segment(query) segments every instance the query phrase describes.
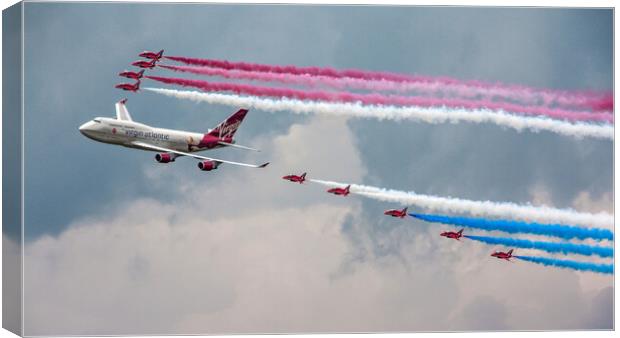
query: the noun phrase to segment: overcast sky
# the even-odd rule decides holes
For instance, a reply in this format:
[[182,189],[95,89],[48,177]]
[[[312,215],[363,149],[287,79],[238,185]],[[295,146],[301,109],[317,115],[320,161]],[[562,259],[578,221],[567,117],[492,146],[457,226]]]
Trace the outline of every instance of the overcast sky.
[[[288,184],[279,177],[306,170],[311,177],[479,200],[507,201],[612,212],[613,145],[610,141],[579,140],[550,133],[517,132],[493,125],[453,124],[448,125],[349,119],[251,111],[236,135],[238,143],[261,148],[261,154],[232,149],[209,152],[215,157],[252,162],[271,161],[269,168],[257,170],[222,165],[216,172],[199,172],[193,159],[182,158],[170,165],[156,164],[151,153],[93,142],[79,134],[77,127],[96,116],[114,116],[114,102],[126,96],[133,119],[157,126],[196,131],[209,129],[233,112],[232,108],[183,101],[147,92],[129,95],[112,87],[123,79],[116,77],[144,50],[165,49],[167,54],[264,63],[363,69],[491,81],[561,89],[613,90],[612,10],[301,6],[242,6],[214,5],[25,3],[25,173],[26,181],[25,334],[90,334],[476,330],[503,329],[600,329],[613,327],[612,277],[542,267],[522,262],[506,264],[487,257],[496,248],[478,243],[446,241],[437,234],[445,228],[410,219],[386,219],[381,212],[392,205],[356,196],[338,198],[325,194],[322,186]],[[169,71],[155,70],[151,74],[172,75]]]

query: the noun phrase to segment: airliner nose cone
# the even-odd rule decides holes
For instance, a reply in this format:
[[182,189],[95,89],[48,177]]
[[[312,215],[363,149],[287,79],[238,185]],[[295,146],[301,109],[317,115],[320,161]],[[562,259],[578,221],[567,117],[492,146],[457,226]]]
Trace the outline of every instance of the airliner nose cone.
[[80,133],[88,137],[92,130],[92,122],[89,121],[81,125],[79,128]]

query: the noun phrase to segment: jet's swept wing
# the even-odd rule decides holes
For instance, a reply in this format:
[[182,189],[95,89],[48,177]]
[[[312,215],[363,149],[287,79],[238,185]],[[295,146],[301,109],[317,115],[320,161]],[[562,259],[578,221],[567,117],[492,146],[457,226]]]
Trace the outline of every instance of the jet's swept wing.
[[242,166],[256,168],[262,168],[266,167],[269,163],[268,162],[260,165],[249,164],[218,159],[201,156],[195,154],[183,152],[162,147],[157,146],[150,144],[142,142],[138,142],[136,141],[131,144],[141,147],[152,150],[173,153],[179,155],[185,156],[192,157],[197,159],[229,164]]
[[260,150],[246,146],[230,143],[222,141],[219,141],[218,144],[221,144],[219,145],[230,147],[253,151],[260,152]]
[[125,104],[127,100],[128,99],[123,99],[115,104],[117,119],[119,120],[132,121],[132,120],[131,116],[126,108]]

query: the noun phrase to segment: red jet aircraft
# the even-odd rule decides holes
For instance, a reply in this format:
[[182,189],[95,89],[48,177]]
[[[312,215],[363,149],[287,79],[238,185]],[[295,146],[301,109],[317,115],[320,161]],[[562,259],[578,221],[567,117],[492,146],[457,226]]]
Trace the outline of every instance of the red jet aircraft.
[[291,182],[297,182],[301,184],[305,181],[306,174],[305,172],[301,175],[291,175],[283,176],[282,178]]
[[119,76],[128,78],[135,79],[137,80],[142,78],[145,70],[141,70],[140,72],[134,72],[125,70],[125,71],[122,72],[118,74]]
[[151,69],[155,67],[155,65],[158,60],[157,59],[153,59],[150,61],[142,60],[138,60],[132,63],[133,66],[136,66],[142,68],[147,68]]
[[123,83],[115,85],[115,89],[116,88],[128,91],[136,92],[139,90],[140,84],[140,80],[138,79],[136,83],[132,84],[128,83]]
[[495,252],[490,255],[493,257],[495,257],[499,259],[503,259],[507,261],[510,261],[510,258],[512,258],[513,249],[512,249],[507,252]]
[[336,195],[347,196],[350,192],[350,185],[346,186],[348,187],[342,188],[333,188],[326,191],[329,193],[331,193]]
[[139,54],[140,57],[142,57],[150,59],[159,60],[162,58],[164,50],[163,49],[158,52],[145,51]]
[[407,214],[407,207],[405,207],[405,208],[401,210],[395,209],[386,210],[384,213],[384,215],[388,215],[394,217],[404,218]]
[[441,233],[440,236],[442,236],[453,239],[458,240],[463,236],[463,230],[465,229],[462,229],[457,232],[449,232],[451,231]]

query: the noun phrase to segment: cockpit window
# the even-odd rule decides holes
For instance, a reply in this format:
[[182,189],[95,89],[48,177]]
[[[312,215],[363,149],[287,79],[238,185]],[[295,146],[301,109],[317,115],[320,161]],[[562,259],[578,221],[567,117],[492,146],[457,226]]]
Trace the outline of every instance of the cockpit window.
[[101,123],[101,121],[97,118],[93,119],[93,121],[97,123]]

